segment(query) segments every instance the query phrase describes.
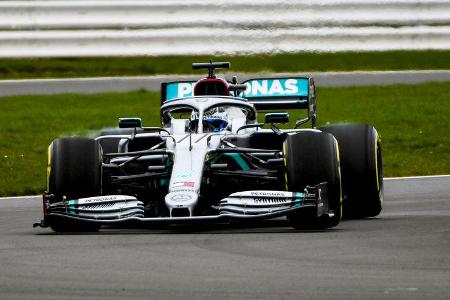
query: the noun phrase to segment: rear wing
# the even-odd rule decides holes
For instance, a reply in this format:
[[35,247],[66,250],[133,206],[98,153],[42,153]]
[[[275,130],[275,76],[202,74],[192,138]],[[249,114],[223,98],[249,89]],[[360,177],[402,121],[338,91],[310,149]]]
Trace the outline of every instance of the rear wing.
[[[250,79],[241,83],[247,86],[246,91],[236,91],[231,95],[243,98],[254,105],[257,110],[274,110],[297,109],[308,109],[308,118],[312,119],[314,125],[315,124],[316,114],[316,95],[314,81],[312,77],[284,77],[280,78],[266,78]],[[163,82],[161,85],[161,104],[167,101],[187,97],[192,97],[193,88],[196,81],[176,81],[174,82]]]

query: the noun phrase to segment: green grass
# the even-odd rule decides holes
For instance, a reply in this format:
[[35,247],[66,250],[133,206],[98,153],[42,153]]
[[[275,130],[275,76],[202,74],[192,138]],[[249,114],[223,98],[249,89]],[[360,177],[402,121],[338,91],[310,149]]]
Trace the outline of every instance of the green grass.
[[[231,56],[172,56],[150,57],[111,57],[89,58],[58,58],[24,59],[0,59],[0,79],[35,78],[86,77],[101,76],[147,75],[162,74],[192,74],[191,62],[203,62],[211,59],[215,61],[232,61],[232,72],[292,72],[325,71],[381,70],[406,70],[437,69],[450,69],[450,51],[428,50],[426,51],[400,51],[366,52],[320,53],[303,52],[299,53],[285,53],[269,55]],[[204,73],[203,70],[196,73]]]
[[[429,83],[417,85],[402,85],[341,88],[318,88],[318,110],[319,124],[343,122],[357,122],[373,124],[378,130],[382,139],[385,176],[396,176],[444,174],[450,174],[450,136],[449,131],[450,101],[450,85],[446,83]],[[20,96],[0,98],[0,196],[41,193],[45,187],[45,172],[48,144],[55,138],[62,135],[87,135],[101,128],[115,125],[119,117],[134,116],[142,116],[145,125],[157,125],[159,120],[159,97],[158,93],[140,92],[87,95]],[[300,113],[291,113],[291,119],[295,119]]]

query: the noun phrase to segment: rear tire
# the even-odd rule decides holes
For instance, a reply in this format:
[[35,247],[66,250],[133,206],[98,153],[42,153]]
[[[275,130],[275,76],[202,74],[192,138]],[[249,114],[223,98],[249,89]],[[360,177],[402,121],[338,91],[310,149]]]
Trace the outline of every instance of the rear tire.
[[349,124],[325,126],[320,130],[333,134],[339,143],[341,159],[342,183],[344,199],[343,203],[344,211],[344,218],[361,218],[377,216],[381,212],[383,204],[383,186],[382,163],[381,148],[380,139],[376,130],[373,126],[367,125]]
[[[93,139],[78,137],[71,137],[67,138],[60,138],[53,141],[49,147],[49,157],[47,179],[48,185],[47,189],[49,193],[54,195],[52,202],[61,202],[64,198],[68,200],[101,195],[101,169],[102,161],[101,146]],[[58,218],[49,218],[49,224],[52,229],[57,232],[84,231],[97,231],[101,226],[85,222]]]
[[334,212],[334,216],[317,218],[315,208],[311,209],[307,208],[295,211],[287,216],[288,220],[293,227],[297,229],[323,229],[336,226],[340,222],[342,210],[340,173],[338,144],[336,140],[332,135],[316,131],[303,131],[296,134],[288,135],[283,146],[283,151],[285,156],[286,178],[286,186],[287,190],[296,192],[303,191],[306,186],[313,186],[323,182],[327,182],[327,186],[329,209]]

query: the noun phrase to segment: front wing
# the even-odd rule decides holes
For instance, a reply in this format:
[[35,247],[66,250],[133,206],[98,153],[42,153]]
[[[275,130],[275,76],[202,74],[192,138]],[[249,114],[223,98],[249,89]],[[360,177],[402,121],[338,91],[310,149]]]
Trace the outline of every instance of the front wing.
[[224,222],[232,220],[257,220],[274,218],[284,216],[299,209],[313,208],[318,218],[325,215],[331,216],[333,212],[329,212],[327,194],[327,183],[322,183],[312,187],[308,187],[302,192],[268,191],[248,191],[233,193],[224,199],[215,207],[217,214],[212,215],[181,217],[144,217],[144,206],[142,202],[131,196],[119,195],[113,195],[67,200],[50,204],[52,196],[44,194],[43,198],[44,212],[44,219],[39,223],[35,223],[34,226],[48,227],[50,221],[74,220],[85,223],[93,223],[101,225],[140,224],[171,224],[205,222]]

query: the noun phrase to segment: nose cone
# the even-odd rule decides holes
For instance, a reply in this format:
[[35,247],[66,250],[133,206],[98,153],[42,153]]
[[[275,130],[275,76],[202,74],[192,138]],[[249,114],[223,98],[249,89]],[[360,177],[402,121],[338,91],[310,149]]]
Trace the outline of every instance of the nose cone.
[[175,209],[185,209],[189,210],[190,216],[192,216],[192,213],[198,201],[198,195],[196,192],[192,191],[175,191],[177,192],[172,192],[167,194],[165,197],[165,203],[170,212],[170,213],[172,217],[172,210]]

